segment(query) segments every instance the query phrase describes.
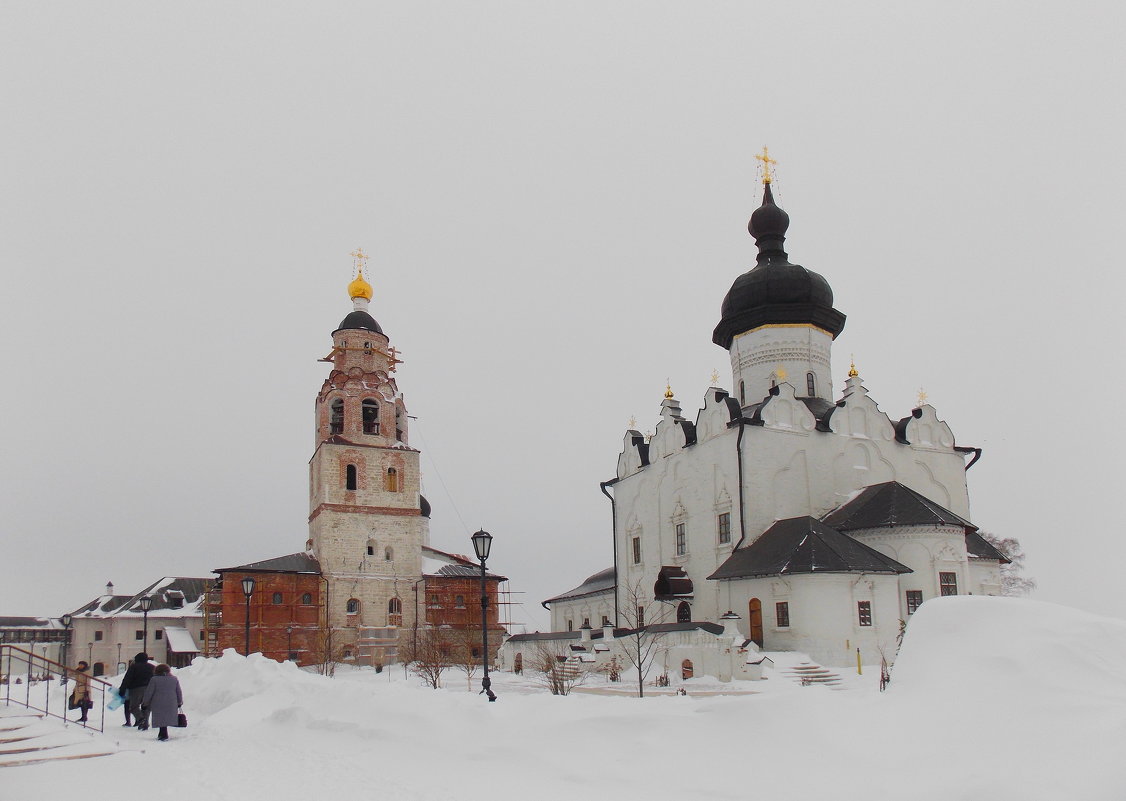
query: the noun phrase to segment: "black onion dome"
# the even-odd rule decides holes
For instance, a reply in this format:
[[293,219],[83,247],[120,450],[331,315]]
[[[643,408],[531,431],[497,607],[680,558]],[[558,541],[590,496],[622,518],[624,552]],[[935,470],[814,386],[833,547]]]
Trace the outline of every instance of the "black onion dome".
[[356,310],[347,315],[340,324],[334,333],[341,330],[366,330],[381,334],[384,333],[377,321],[366,311]]
[[736,335],[760,326],[770,324],[810,324],[829,332],[835,338],[843,329],[846,316],[834,309],[832,289],[824,277],[799,265],[790,263],[783,247],[789,223],[789,215],[774,203],[770,184],[766,182],[762,205],[752,214],[748,227],[759,249],[756,266],[736,279],[723,301],[721,308],[721,320],[713,332],[713,342],[728,349]]

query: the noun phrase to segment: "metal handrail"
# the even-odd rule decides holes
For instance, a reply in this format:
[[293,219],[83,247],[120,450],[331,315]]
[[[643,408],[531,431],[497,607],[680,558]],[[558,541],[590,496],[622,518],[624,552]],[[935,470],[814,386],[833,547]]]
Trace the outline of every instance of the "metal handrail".
[[[66,689],[69,680],[77,671],[41,656],[9,644],[0,644],[0,700],[7,705],[16,704],[68,723],[75,722],[67,718],[69,695]],[[100,709],[100,718],[96,721],[89,719],[82,726],[104,732],[105,723],[106,693],[113,688],[111,684],[99,678],[88,676],[91,700],[100,692],[100,703],[95,702],[92,710]],[[57,676],[60,686],[52,693],[52,683]],[[18,689],[13,695],[13,688],[20,688],[21,684],[23,692]],[[54,696],[55,708],[51,709]]]

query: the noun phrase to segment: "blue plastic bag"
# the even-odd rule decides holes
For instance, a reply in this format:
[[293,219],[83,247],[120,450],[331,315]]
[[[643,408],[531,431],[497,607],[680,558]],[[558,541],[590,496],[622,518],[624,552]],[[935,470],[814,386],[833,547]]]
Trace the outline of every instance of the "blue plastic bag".
[[129,692],[127,689],[123,693],[112,687],[110,691],[111,699],[106,707],[110,710],[114,710],[123,705],[128,698]]

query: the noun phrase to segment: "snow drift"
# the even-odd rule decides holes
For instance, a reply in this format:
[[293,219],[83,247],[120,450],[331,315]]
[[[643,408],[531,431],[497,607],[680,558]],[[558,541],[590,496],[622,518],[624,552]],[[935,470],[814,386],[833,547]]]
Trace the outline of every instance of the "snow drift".
[[[742,683],[743,696],[634,698],[591,695],[549,696],[526,677],[498,674],[495,686],[501,699],[492,705],[468,690],[464,674],[450,673],[444,690],[427,690],[395,669],[381,673],[345,669],[333,680],[253,655],[247,659],[232,652],[179,671],[192,724],[166,744],[130,729],[111,731],[128,751],[113,757],[10,769],[0,776],[0,798],[10,801],[81,794],[84,801],[108,801],[139,785],[149,797],[178,800],[195,793],[219,801],[265,796],[280,801],[377,795],[387,799],[460,799],[466,801],[529,796],[550,801],[594,794],[617,799],[688,798],[916,799],[1074,799],[1097,801],[1126,798],[1126,768],[1120,754],[1126,729],[1126,623],[1047,604],[1008,599],[961,597],[929,601],[913,616],[888,693],[878,693],[875,669],[851,680],[846,691],[801,686],[775,673],[766,682]],[[695,678],[686,684],[690,693],[705,685]]]

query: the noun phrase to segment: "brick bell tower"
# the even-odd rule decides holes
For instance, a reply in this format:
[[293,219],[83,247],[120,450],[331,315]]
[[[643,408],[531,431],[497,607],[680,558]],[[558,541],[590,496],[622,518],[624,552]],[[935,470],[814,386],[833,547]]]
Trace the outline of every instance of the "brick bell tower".
[[374,292],[362,275],[367,257],[359,249],[354,253],[356,277],[347,288],[354,307],[333,333],[333,350],[322,360],[333,366],[315,401],[316,443],[310,466],[310,538],[307,549],[317,558],[327,585],[328,625],[333,629],[333,648],[339,658],[365,659],[364,639],[387,638],[388,632],[371,632],[370,628],[394,626],[409,632],[414,624],[413,586],[421,574],[421,545],[428,544],[429,528],[420,493],[419,452],[409,446],[407,410],[393,374],[401,360],[368,308]]

